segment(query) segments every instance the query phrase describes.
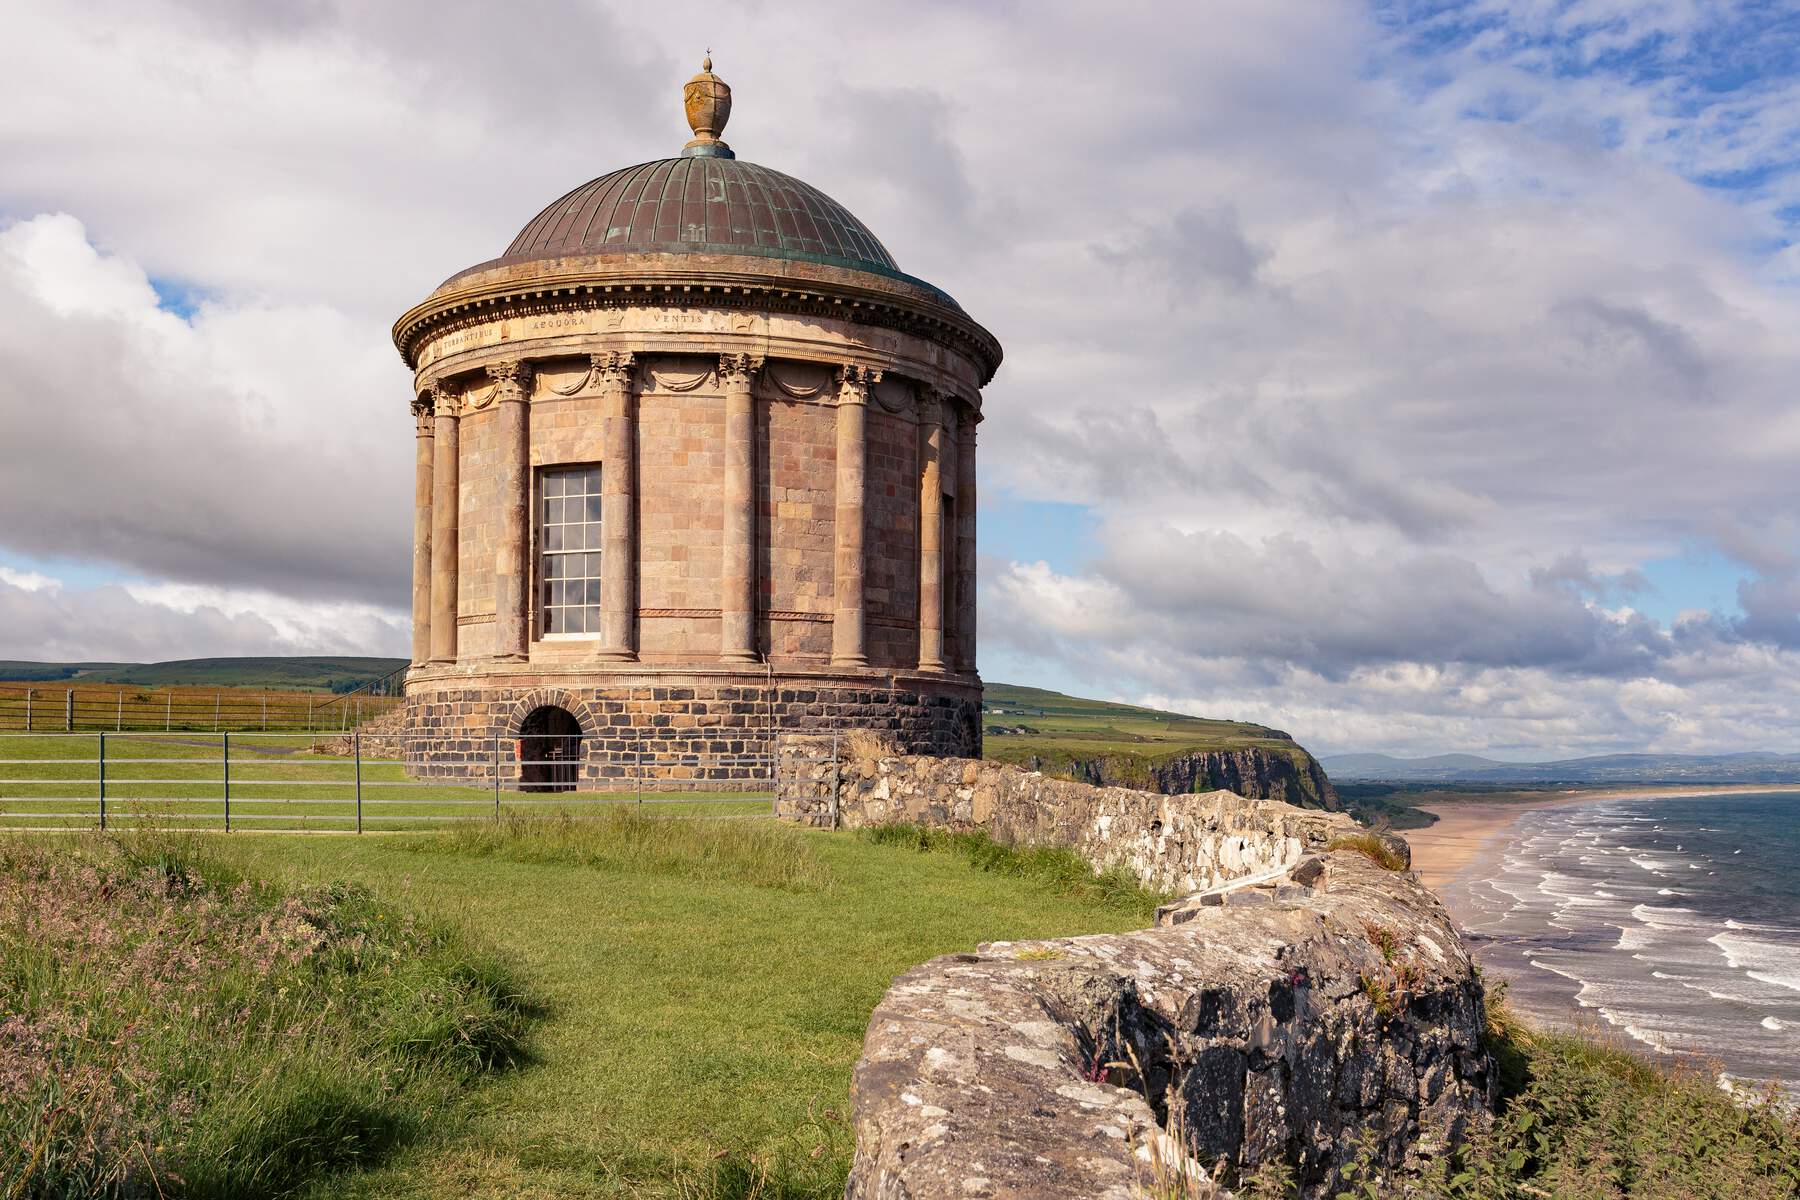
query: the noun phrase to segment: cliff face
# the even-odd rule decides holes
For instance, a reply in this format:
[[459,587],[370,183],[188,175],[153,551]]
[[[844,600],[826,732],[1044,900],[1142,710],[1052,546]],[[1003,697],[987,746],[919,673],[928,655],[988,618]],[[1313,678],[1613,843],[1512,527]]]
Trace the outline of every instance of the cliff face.
[[1258,748],[1190,752],[1152,758],[1125,752],[1087,756],[1056,751],[1024,754],[1013,760],[1029,769],[1062,775],[1098,786],[1136,787],[1172,795],[1219,790],[1230,791],[1247,798],[1275,800],[1297,806],[1337,810],[1339,798],[1321,766],[1310,754],[1296,745],[1291,752]]

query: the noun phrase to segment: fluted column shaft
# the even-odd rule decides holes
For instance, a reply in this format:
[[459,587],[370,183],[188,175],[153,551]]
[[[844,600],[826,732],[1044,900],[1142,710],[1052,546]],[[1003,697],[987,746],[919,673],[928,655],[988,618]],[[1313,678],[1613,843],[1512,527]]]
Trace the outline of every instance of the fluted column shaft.
[[833,666],[855,667],[868,665],[864,607],[865,573],[866,426],[868,389],[880,379],[880,371],[853,366],[840,369],[837,407],[834,583]]
[[601,489],[602,497],[602,636],[599,657],[619,661],[635,660],[637,653],[637,627],[636,612],[638,579],[637,500],[637,411],[635,358],[631,353],[614,352],[592,356],[592,367],[601,389],[602,439]]
[[499,460],[499,526],[495,563],[495,641],[492,654],[499,659],[525,659],[529,645],[529,584],[528,541],[530,501],[528,366],[515,360],[488,365],[486,369],[496,388],[497,452]]
[[429,398],[419,398],[413,405],[416,427],[415,456],[415,478],[412,577],[412,640],[411,659],[414,664],[426,663],[431,657],[431,623],[434,418]]
[[919,620],[918,669],[923,672],[944,671],[944,586],[945,582],[943,489],[942,468],[946,443],[941,394],[929,389],[922,394],[919,405],[919,509],[920,519],[919,558]]
[[746,354],[721,355],[720,376],[725,394],[725,434],[721,590],[721,661],[746,663],[757,662],[754,646],[754,619],[756,608],[755,537],[755,422],[753,382],[762,360]]
[[457,656],[459,499],[459,396],[441,388],[433,390],[435,420],[431,516],[431,659],[435,662],[454,662]]
[[978,418],[971,412],[959,423],[956,453],[956,585],[957,611],[955,615],[958,671],[973,673],[977,668],[977,438],[976,434]]

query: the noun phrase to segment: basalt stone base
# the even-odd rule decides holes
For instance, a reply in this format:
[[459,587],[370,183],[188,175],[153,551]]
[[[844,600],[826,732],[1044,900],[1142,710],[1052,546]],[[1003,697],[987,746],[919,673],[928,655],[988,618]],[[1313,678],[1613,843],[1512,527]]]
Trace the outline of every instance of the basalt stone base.
[[775,735],[790,732],[870,731],[903,753],[973,758],[981,753],[979,678],[870,671],[769,672],[760,668],[545,671],[539,666],[495,664],[473,667],[430,664],[412,669],[405,688],[406,770],[414,777],[492,782],[497,761],[503,786],[521,782],[519,740],[532,713],[550,707],[570,713],[581,730],[578,754],[569,774],[577,788],[629,787],[641,779],[662,789],[725,790],[772,779]]

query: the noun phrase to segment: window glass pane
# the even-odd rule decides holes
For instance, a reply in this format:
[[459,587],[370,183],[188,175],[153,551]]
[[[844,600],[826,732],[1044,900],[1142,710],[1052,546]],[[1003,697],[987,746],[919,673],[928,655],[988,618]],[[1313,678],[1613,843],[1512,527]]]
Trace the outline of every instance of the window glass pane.
[[546,633],[597,635],[600,628],[600,602],[602,577],[600,467],[580,467],[543,472],[538,537],[538,577],[541,583],[541,628]]

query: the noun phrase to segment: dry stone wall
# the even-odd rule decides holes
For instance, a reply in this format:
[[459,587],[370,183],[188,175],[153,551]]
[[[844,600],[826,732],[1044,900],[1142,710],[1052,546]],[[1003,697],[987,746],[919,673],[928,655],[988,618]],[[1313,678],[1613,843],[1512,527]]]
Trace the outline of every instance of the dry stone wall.
[[[858,753],[849,740],[796,736],[779,738],[777,816],[820,827],[855,827],[900,823],[983,830],[1004,843],[1069,846],[1100,868],[1124,866],[1152,889],[1182,894],[1204,891],[1242,878],[1290,869],[1306,851],[1362,830],[1348,816],[1263,800],[1250,800],[1226,791],[1180,795],[1090,785],[1054,778],[1013,765],[973,759]],[[1394,838],[1396,852],[1406,854],[1404,840]]]

